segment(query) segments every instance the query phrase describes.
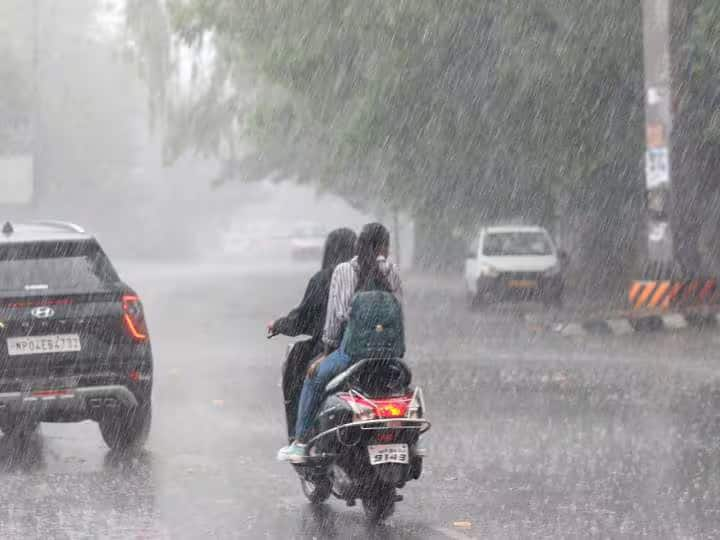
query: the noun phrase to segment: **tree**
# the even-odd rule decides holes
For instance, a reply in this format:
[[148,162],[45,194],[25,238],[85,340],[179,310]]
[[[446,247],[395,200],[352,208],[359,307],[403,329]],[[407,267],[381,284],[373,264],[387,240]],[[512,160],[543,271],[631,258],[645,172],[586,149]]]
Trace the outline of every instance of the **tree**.
[[[183,136],[173,139],[176,153],[192,147],[215,152],[226,160],[225,176],[247,178],[275,173],[314,181],[353,200],[381,201],[409,212],[442,240],[457,226],[470,231],[481,221],[520,216],[550,224],[558,218],[581,224],[586,259],[605,262],[605,274],[617,276],[637,246],[635,235],[643,218],[643,81],[640,6],[636,0],[539,0],[530,4],[510,1],[365,0],[236,0],[170,1],[171,32],[186,45],[214,44],[212,75],[204,91],[177,115]],[[713,44],[717,8],[711,0],[691,12],[694,38],[698,83],[707,92],[716,87]],[[704,115],[705,141],[712,141],[713,115]],[[693,108],[700,116],[709,103],[707,94],[692,93],[702,104]],[[249,150],[239,142],[253,141]]]
[[720,220],[717,202],[720,185],[718,170],[720,163],[720,118],[717,109],[720,104],[720,92],[718,92],[720,59],[716,46],[720,30],[720,8],[716,2],[701,0],[685,0],[674,4],[672,18],[672,50],[674,69],[675,115],[673,139],[673,177],[675,197],[674,219],[676,230],[676,241],[682,266],[693,272],[703,271],[701,237],[702,229],[711,241],[705,259],[720,257],[720,246],[715,239]]

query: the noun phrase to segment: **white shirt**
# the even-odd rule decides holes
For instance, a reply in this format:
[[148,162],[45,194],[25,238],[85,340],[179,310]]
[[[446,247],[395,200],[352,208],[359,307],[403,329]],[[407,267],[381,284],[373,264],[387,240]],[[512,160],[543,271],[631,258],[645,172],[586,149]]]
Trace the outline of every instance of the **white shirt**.
[[[331,281],[326,318],[322,342],[331,347],[337,347],[343,326],[349,319],[352,300],[358,284],[359,274],[359,265],[355,256],[351,261],[339,264],[334,270]],[[402,293],[402,286],[397,266],[389,262],[383,257],[378,257],[378,263],[387,280],[393,294],[401,301]]]

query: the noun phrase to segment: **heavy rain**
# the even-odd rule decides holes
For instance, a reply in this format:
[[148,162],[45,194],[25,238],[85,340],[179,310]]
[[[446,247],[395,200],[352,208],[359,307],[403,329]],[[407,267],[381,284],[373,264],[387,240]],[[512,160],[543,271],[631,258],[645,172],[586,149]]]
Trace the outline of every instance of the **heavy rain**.
[[0,538],[258,539],[715,538],[720,537],[720,287],[720,112],[720,2],[710,0],[0,0]]

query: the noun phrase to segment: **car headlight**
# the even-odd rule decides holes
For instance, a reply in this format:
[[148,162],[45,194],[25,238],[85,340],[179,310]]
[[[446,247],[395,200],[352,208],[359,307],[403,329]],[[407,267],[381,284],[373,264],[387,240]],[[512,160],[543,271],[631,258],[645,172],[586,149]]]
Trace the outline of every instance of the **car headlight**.
[[490,265],[485,264],[480,266],[480,274],[481,276],[490,277],[498,277],[500,273],[496,268]]
[[547,277],[551,277],[556,276],[561,273],[561,268],[560,264],[556,264],[550,268],[545,271],[544,274]]

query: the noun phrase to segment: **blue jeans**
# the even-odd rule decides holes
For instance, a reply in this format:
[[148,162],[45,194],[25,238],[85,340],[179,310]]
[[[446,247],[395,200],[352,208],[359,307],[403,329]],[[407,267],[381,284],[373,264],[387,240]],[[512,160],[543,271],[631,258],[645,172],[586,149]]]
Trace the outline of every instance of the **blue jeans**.
[[325,386],[335,377],[347,369],[352,365],[352,361],[342,347],[326,357],[321,363],[313,377],[307,377],[304,382],[300,397],[298,415],[295,430],[295,435],[298,442],[305,442],[323,398]]

